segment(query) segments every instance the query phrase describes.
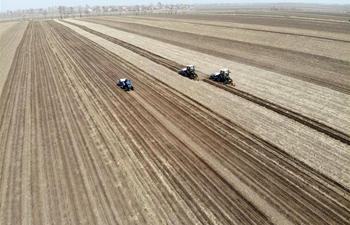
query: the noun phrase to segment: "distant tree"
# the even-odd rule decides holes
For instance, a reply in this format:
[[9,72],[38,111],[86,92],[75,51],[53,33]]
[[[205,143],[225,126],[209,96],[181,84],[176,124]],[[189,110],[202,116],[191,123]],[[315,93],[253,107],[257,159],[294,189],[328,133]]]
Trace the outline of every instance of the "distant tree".
[[48,11],[46,8],[43,12],[43,14],[45,18],[45,20],[48,12]]
[[80,4],[78,7],[78,11],[80,15],[80,19],[82,16],[83,8]]
[[139,13],[139,5],[135,5],[134,8],[135,14],[138,15]]
[[115,6],[111,6],[109,7],[111,11],[118,11],[117,7]]
[[122,14],[123,8],[122,6],[119,6],[118,9],[119,14]]
[[58,8],[61,19],[63,19],[63,14],[65,14],[66,10],[66,6],[59,6]]

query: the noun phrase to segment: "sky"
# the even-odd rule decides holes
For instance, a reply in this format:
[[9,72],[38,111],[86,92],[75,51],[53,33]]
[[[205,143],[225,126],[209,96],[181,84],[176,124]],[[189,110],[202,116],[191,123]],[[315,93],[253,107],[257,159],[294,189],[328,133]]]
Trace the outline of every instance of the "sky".
[[159,1],[163,4],[176,4],[180,3],[189,4],[199,4],[222,3],[288,3],[295,2],[299,3],[334,4],[350,4],[350,0],[286,0],[224,0],[153,0],[114,0],[0,0],[0,11],[5,12],[8,10],[26,9],[33,8],[46,8],[59,5],[71,7],[80,5],[84,6],[87,4],[91,6],[100,5],[100,6],[115,5],[135,5],[137,4],[142,5],[157,4]]

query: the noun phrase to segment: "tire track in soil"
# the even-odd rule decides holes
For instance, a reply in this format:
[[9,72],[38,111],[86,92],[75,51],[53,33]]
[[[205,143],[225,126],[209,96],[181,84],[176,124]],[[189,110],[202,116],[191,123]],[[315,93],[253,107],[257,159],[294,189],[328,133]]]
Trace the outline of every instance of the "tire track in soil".
[[[182,129],[188,135],[204,130],[209,133],[207,138],[215,143],[209,149],[214,152],[219,142],[224,149],[223,152],[215,152],[222,162],[227,162],[228,168],[231,164],[231,172],[236,173],[239,168],[232,168],[232,165],[240,165],[243,169],[239,172],[244,173],[243,179],[251,174],[254,178],[252,182],[256,182],[257,191],[268,196],[272,204],[278,206],[294,221],[298,223],[334,221],[338,223],[346,222],[349,200],[343,196],[348,196],[349,191],[340,185],[318,173],[302,163],[285,154],[283,151],[240,128],[236,133],[242,135],[238,140],[233,138],[232,142],[221,140],[216,143],[211,137],[221,133],[227,138],[232,138],[228,134],[238,128],[236,124],[219,117],[218,121],[224,121],[216,127],[212,124],[201,124],[207,118],[208,112],[196,115],[200,118],[195,124],[193,116],[184,110],[193,109],[200,112],[204,107],[191,102],[185,107],[180,104],[184,101],[185,97],[177,101],[173,99],[181,94],[166,86],[168,92],[160,91],[158,86],[152,85],[148,79],[153,79],[147,73],[119,59],[118,60],[124,62],[117,68],[124,67],[126,73],[131,66],[136,73],[128,72],[129,76],[140,84],[140,92],[146,101],[150,101],[153,92],[158,101],[149,103],[169,118],[173,117],[175,123],[180,125],[188,123],[193,128],[188,131],[188,126]],[[140,128],[142,131],[142,125],[152,131],[154,136],[159,135],[154,130],[161,129],[158,127],[150,127],[155,119],[147,119],[144,114],[147,110],[136,104],[134,93],[119,96],[135,103],[124,110],[132,111],[126,115],[132,117],[128,127],[136,134],[138,130],[132,128],[141,124]],[[178,161],[173,161],[174,165],[181,162],[194,162],[199,166],[207,163],[198,157],[191,158],[191,148],[186,154],[180,157],[180,151],[173,155],[167,155],[163,157],[168,159],[181,157]],[[106,57],[112,60],[116,56],[95,44],[90,43],[89,46],[96,48],[93,52],[103,51],[99,57]],[[106,74],[100,78],[105,79],[102,83],[113,85],[116,79],[115,75]],[[239,154],[231,149],[238,149],[237,145],[246,151],[239,151],[241,161],[237,162],[237,157],[229,154]],[[201,131],[199,136],[194,136],[192,140],[206,140]],[[192,120],[179,122],[179,114],[184,118],[192,118]],[[170,94],[170,101],[164,97],[170,92],[177,94]],[[176,106],[165,109],[171,102]],[[210,145],[209,141],[203,145],[203,149]],[[133,110],[134,107],[144,113],[138,113]],[[184,175],[189,170],[184,169],[180,174]],[[199,170],[208,172],[210,167]],[[271,179],[276,183],[264,183]],[[203,180],[203,184],[208,184],[209,180]],[[197,189],[201,191],[202,185],[198,185]],[[141,142],[145,137],[140,135],[143,139],[136,139]],[[224,124],[231,124],[226,129]],[[220,182],[214,179],[210,182]],[[191,180],[190,176],[184,180]],[[247,177],[245,183],[250,181]],[[199,125],[204,126],[199,130]],[[92,55],[85,53],[87,57]],[[142,74],[145,78],[136,74]],[[168,152],[159,151],[164,154]],[[214,187],[210,193],[215,191]],[[246,147],[243,143],[248,143]],[[156,107],[157,102],[160,106]],[[155,93],[158,89],[159,93]]]
[[[276,104],[263,99],[243,91],[236,89],[231,89],[226,86],[213,82],[207,79],[202,80],[217,87],[223,89],[248,100],[267,108],[287,117],[292,119],[309,127],[327,135],[346,144],[350,145],[350,136],[338,130],[311,118],[306,117],[300,113],[290,110]],[[140,55],[168,68],[173,71],[177,71],[184,66],[175,62],[133,45],[99,32],[93,30],[84,26],[73,23],[68,21],[60,20],[66,23],[76,26],[86,31],[96,35],[107,40],[111,42],[119,45]],[[203,78],[205,76],[202,74],[198,74]]]

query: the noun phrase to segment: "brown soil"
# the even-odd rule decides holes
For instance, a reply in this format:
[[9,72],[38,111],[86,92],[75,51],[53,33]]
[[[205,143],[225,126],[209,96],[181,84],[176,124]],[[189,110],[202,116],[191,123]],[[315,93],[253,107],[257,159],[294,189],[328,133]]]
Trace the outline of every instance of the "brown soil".
[[[17,50],[0,99],[0,203],[0,224],[46,224],[50,223],[69,224],[87,223],[92,224],[348,224],[350,190],[345,186],[292,156],[273,143],[267,141],[235,122],[217,113],[200,102],[196,101],[139,67],[64,26],[52,21],[30,22]],[[126,76],[131,79],[135,87],[135,92],[126,92],[116,86],[116,80]]]

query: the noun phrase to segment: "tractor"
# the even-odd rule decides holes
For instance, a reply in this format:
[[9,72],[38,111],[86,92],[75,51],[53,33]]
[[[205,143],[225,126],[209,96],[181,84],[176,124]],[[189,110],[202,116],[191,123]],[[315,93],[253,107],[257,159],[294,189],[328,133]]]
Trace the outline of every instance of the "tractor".
[[187,67],[180,70],[179,70],[178,74],[180,74],[181,75],[197,81],[199,80],[198,76],[195,71],[195,66],[193,65],[187,65]]
[[226,84],[233,85],[234,86],[233,82],[229,75],[230,73],[231,72],[227,69],[221,69],[220,72],[216,73],[210,75],[209,79],[210,79],[217,82],[223,82],[221,83]]
[[133,90],[134,90],[134,88],[131,83],[131,81],[125,78],[123,78],[119,80],[118,81],[117,85],[121,87],[122,89],[126,91]]

